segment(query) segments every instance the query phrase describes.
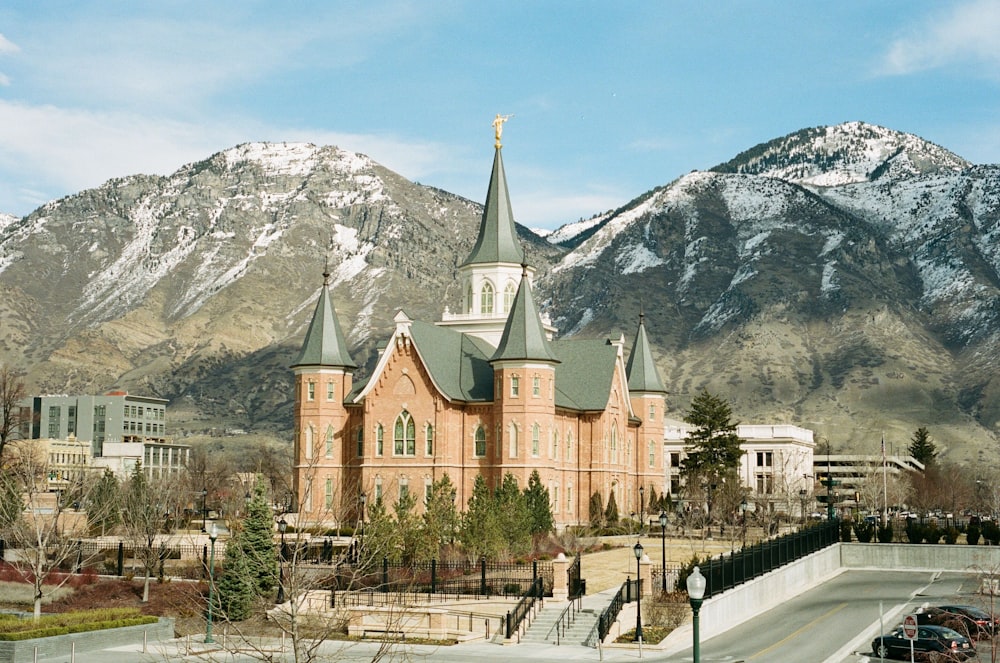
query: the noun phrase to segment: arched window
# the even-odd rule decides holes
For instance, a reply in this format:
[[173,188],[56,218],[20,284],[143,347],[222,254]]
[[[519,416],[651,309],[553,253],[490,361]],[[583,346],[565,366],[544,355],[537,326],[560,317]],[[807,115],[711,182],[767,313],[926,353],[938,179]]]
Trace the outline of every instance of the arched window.
[[334,495],[333,490],[333,482],[332,478],[326,478],[325,483],[325,488],[324,503],[325,509],[330,510],[333,506],[333,499]]
[[567,432],[566,447],[566,460],[572,460],[572,440],[573,438],[571,430]]
[[617,453],[617,430],[614,424],[611,429],[610,450],[612,463],[617,463],[618,456]]
[[433,428],[430,424],[426,424],[425,429],[425,455],[430,456],[434,455],[434,432]]
[[357,454],[358,457],[364,457],[364,430],[363,426],[359,426],[357,432],[356,436]]
[[509,427],[509,436],[510,438],[509,455],[512,459],[518,457],[518,432],[516,424],[512,422]]
[[513,281],[508,281],[504,289],[503,304],[503,312],[508,313],[512,307],[514,299],[516,295],[516,287]]
[[376,430],[376,456],[384,456],[384,430],[382,425],[378,423]]
[[491,313],[493,312],[494,302],[494,287],[488,282],[484,282],[481,288],[480,295],[480,312],[484,314]]
[[481,426],[477,426],[474,435],[474,455],[478,457],[482,457],[486,456],[486,434],[484,428]]
[[326,433],[325,440],[325,455],[327,458],[331,458],[333,454],[333,449],[334,431],[332,426],[328,426]]
[[415,455],[415,424],[412,418],[408,412],[404,410],[397,418],[394,427],[394,455]]
[[558,459],[559,436],[557,430],[553,430],[552,434],[551,447],[551,456],[554,461]]
[[649,467],[651,468],[655,467],[655,443],[652,439],[648,443],[648,449]]
[[532,456],[536,457],[539,456],[540,446],[540,427],[536,422],[532,427]]
[[466,313],[473,313],[474,300],[473,289],[471,283],[468,286],[466,293],[466,307],[467,305]]

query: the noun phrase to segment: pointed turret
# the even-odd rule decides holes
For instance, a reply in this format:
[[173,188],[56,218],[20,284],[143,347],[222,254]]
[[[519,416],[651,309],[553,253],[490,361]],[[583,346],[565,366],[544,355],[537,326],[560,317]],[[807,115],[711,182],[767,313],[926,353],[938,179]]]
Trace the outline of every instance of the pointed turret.
[[524,253],[518,241],[501,155],[501,149],[497,147],[495,153],[492,172],[476,244],[462,266],[489,263],[507,263],[520,264],[524,262]]
[[640,319],[636,335],[626,368],[628,383],[629,392],[642,392],[667,393],[658,372],[644,326],[644,314],[640,313]]
[[330,273],[324,272],[324,280],[319,299],[299,355],[291,367],[310,366],[335,367],[352,369],[357,367],[349,353],[346,341],[330,297],[329,288]]
[[546,361],[555,363],[559,362],[552,349],[533,297],[527,274],[527,268],[523,265],[521,281],[499,344],[491,361],[524,360]]

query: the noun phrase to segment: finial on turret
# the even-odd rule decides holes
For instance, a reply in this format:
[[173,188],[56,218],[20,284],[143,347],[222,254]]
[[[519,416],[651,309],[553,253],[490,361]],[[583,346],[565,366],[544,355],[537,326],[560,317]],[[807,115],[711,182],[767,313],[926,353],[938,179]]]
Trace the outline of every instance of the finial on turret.
[[327,255],[325,261],[323,275],[323,283],[324,287],[328,287],[330,282],[330,277],[331,275],[329,267],[329,255]]
[[495,145],[496,149],[502,149],[501,139],[503,128],[503,124],[510,119],[514,115],[505,115],[497,114],[492,123],[495,130]]

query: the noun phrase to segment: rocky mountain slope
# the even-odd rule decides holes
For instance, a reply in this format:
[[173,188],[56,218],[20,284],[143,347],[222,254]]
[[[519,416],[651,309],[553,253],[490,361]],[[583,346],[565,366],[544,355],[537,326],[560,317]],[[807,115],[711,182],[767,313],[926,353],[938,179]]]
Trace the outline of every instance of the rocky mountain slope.
[[[1000,166],[976,166],[915,136],[857,122],[801,131],[751,149],[709,172],[695,172],[641,196],[617,211],[559,229],[545,240],[520,229],[539,274],[540,297],[564,335],[632,335],[641,306],[678,419],[702,386],[728,397],[741,421],[807,425],[837,448],[876,451],[883,430],[889,445],[902,448],[917,427],[925,424],[950,457],[995,462],[1000,399],[995,381],[998,331]],[[334,275],[336,303],[358,362],[372,362],[375,343],[385,340],[398,307],[417,318],[436,320],[445,305],[457,302],[453,271],[471,248],[478,225],[479,205],[441,191],[411,183],[361,155],[303,144],[253,144],[236,147],[163,178],[130,177],[48,204],[22,220],[0,223],[0,360],[28,369],[31,386],[42,392],[98,391],[115,386],[171,399],[171,424],[185,430],[219,424],[285,431],[291,425],[288,368],[312,308],[327,255]],[[490,158],[484,154],[483,184],[486,189]]]

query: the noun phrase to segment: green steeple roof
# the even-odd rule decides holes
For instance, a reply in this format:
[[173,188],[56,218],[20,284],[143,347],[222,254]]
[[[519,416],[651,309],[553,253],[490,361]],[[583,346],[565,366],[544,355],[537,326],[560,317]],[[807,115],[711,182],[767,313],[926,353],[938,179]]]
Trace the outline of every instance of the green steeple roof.
[[501,262],[506,263],[520,264],[524,262],[524,254],[517,237],[500,150],[497,146],[492,172],[478,236],[475,246],[463,265]]
[[626,369],[628,381],[629,392],[655,392],[666,393],[653,358],[651,348],[644,327],[643,316],[640,312],[640,319],[638,328]]
[[558,363],[559,362],[548,341],[527,278],[527,268],[523,267],[521,282],[510,311],[499,345],[491,360],[538,360]]
[[349,353],[346,341],[330,297],[329,288],[329,273],[324,273],[324,280],[319,299],[311,321],[300,354],[291,367],[306,366],[317,366],[347,368],[353,369],[357,367]]

